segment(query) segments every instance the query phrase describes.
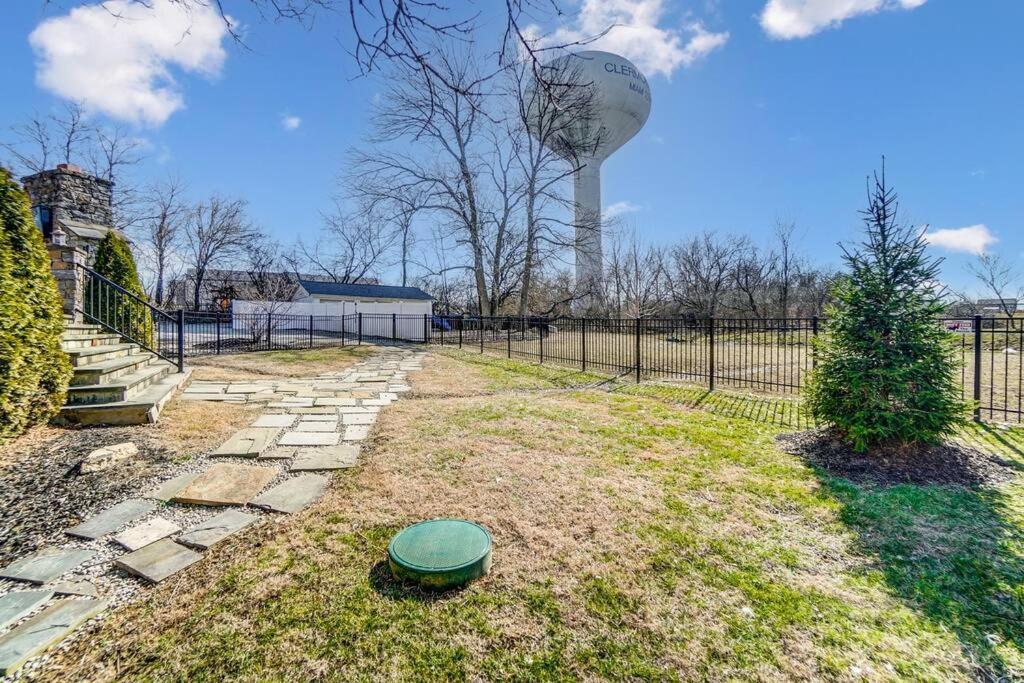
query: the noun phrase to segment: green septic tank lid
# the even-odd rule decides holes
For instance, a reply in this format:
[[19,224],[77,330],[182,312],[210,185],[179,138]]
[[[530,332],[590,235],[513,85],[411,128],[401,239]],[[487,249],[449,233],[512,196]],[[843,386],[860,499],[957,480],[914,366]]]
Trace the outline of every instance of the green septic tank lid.
[[456,519],[436,519],[417,523],[405,528],[392,538],[388,550],[390,568],[396,577],[415,581],[429,588],[447,588],[463,584],[487,573],[491,563],[491,536],[482,526],[466,520]]

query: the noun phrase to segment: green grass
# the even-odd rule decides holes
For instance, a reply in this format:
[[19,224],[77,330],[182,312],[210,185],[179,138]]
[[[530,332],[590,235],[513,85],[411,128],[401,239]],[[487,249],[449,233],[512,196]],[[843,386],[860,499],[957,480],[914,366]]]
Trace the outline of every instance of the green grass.
[[[777,449],[773,438],[792,427],[762,418],[774,411],[740,409],[741,397],[702,397],[685,388],[657,386],[504,393],[508,387],[546,388],[581,384],[556,370],[503,361],[485,370],[503,393],[467,398],[403,401],[395,405],[403,429],[388,433],[368,451],[371,464],[344,474],[322,505],[229,555],[223,567],[199,579],[183,616],[174,615],[175,586],[159,591],[154,602],[106,625],[92,643],[131,680],[623,680],[726,680],[789,679],[964,680],[1024,672],[1024,489],[1020,480],[996,489],[925,486],[869,486],[833,477]],[[488,525],[495,537],[495,569],[490,577],[454,593],[429,594],[392,581],[383,562],[389,537],[407,521],[443,514],[473,517]],[[1023,470],[1022,432],[975,426],[963,437],[995,450]],[[93,670],[72,650],[67,666]]]

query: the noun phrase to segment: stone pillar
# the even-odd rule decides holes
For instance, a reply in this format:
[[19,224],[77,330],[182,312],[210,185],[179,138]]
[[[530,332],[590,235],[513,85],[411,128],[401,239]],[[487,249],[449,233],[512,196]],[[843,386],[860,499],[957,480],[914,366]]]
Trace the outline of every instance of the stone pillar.
[[63,300],[63,307],[64,315],[77,323],[83,322],[81,311],[84,306],[84,299],[85,281],[84,272],[78,265],[87,265],[87,254],[82,250],[72,245],[58,244],[52,243],[47,245],[51,264],[51,271],[56,279],[59,291]]

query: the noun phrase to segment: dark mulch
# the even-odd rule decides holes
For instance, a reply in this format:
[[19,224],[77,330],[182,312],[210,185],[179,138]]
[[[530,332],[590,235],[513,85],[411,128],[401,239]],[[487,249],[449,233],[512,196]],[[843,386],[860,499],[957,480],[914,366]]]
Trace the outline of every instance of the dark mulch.
[[867,453],[858,453],[825,428],[780,435],[776,441],[784,451],[801,457],[810,464],[834,476],[846,478],[856,482],[888,486],[903,484],[932,485],[957,485],[969,488],[994,485],[1011,480],[1015,476],[1016,464],[997,455],[954,442],[928,446],[900,446],[879,448]]
[[[152,436],[153,426],[148,426],[96,429],[61,429],[46,427],[39,429],[39,439],[26,438],[19,445],[16,459],[0,465],[0,566],[15,558],[62,539],[64,530],[108,505],[139,494],[144,483],[173,466],[173,453],[157,443]],[[93,449],[127,441],[134,442],[140,449],[139,455],[101,472],[84,474],[80,470],[80,462]]]

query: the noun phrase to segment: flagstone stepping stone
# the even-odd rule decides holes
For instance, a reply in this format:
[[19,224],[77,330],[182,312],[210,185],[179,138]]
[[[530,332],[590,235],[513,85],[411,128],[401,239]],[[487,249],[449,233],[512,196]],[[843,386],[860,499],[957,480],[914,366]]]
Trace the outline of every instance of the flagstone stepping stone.
[[207,549],[257,521],[257,516],[236,510],[227,510],[188,530],[176,539],[178,543],[203,550]]
[[281,401],[268,402],[267,407],[272,408],[285,408],[308,407],[313,407],[313,399],[308,399],[308,403],[297,403]]
[[389,404],[393,402],[393,399],[377,398],[379,399],[362,399],[362,406],[374,406],[378,407],[391,405]]
[[175,495],[191,483],[200,474],[196,472],[188,472],[166,481],[145,495],[145,497],[166,502],[170,501]]
[[276,460],[289,459],[293,457],[296,449],[293,447],[275,447],[266,451],[259,456],[258,460]]
[[183,394],[182,399],[188,401],[211,401],[234,402],[244,402],[244,396],[233,397],[229,397],[223,394],[203,393],[193,393],[189,394]]
[[91,581],[85,580],[74,580],[61,582],[48,586],[53,592],[59,595],[72,595],[99,598],[99,593],[97,588]]
[[315,407],[326,406],[350,406],[355,405],[357,399],[349,397],[347,398],[317,398],[315,401]]
[[181,527],[166,519],[159,517],[126,530],[114,537],[113,541],[130,551],[135,551],[161,539],[181,531]]
[[227,388],[227,384],[207,384],[194,382],[184,390],[183,394],[198,393],[218,393],[222,392]]
[[27,615],[54,595],[53,591],[47,590],[24,590],[10,592],[0,597],[0,629],[3,629]]
[[327,433],[293,432],[295,431],[284,434],[279,443],[283,446],[330,446],[338,444],[341,435],[334,431]]
[[391,385],[388,390],[393,393],[402,393],[410,391],[411,387],[407,385]]
[[267,386],[256,384],[239,384],[228,386],[225,393],[230,394],[251,394],[271,391],[271,388]]
[[351,425],[346,427],[343,436],[343,441],[361,441],[366,439],[369,434],[370,427],[366,425]]
[[65,531],[66,535],[90,540],[94,540],[117,530],[127,524],[146,515],[155,509],[155,504],[151,501],[139,498],[140,499],[130,499],[117,504],[72,528]]
[[295,429],[296,432],[337,432],[338,422],[336,421],[302,421]]
[[13,673],[28,659],[62,640],[80,624],[107,607],[107,601],[98,600],[66,598],[55,603],[8,633],[0,639],[0,671],[5,675]]
[[342,416],[343,424],[348,425],[369,425],[373,424],[376,418],[376,415],[370,414],[346,414]]
[[313,474],[305,474],[287,480],[269,490],[250,502],[252,506],[273,511],[287,513],[296,513],[320,497],[329,480],[327,477]]
[[296,417],[292,415],[282,414],[261,415],[251,426],[255,428],[280,428],[291,427],[295,421]]
[[342,408],[332,407],[304,407],[302,408],[289,408],[288,413],[295,415],[332,415],[336,416],[338,411]]
[[119,558],[114,563],[117,567],[153,583],[158,583],[200,560],[202,555],[170,539],[165,538]]
[[[339,414],[343,415],[360,414],[370,414],[377,411],[380,407],[369,405],[364,405],[358,406],[352,406],[340,407],[337,409]],[[363,399],[364,401],[373,399]]]
[[0,578],[5,578],[38,584],[42,584],[55,579],[93,557],[96,553],[92,550],[76,549],[46,548],[33,555],[15,561],[0,571]]
[[281,402],[293,407],[312,407],[314,403],[314,398],[306,396],[295,396],[297,397],[285,398]]
[[331,413],[333,414],[317,415],[304,415],[300,416],[300,422],[338,422],[339,417],[337,413]]
[[235,457],[256,457],[270,446],[274,440],[281,432],[281,428],[263,428],[249,427],[238,431],[210,455],[214,456]]
[[198,476],[192,483],[173,497],[174,502],[215,506],[222,505],[243,505],[261,491],[277,474],[277,470],[273,468],[225,463],[216,463]]
[[358,466],[359,447],[347,444],[340,444],[332,447],[309,448],[297,450],[289,471],[317,471],[343,469]]

